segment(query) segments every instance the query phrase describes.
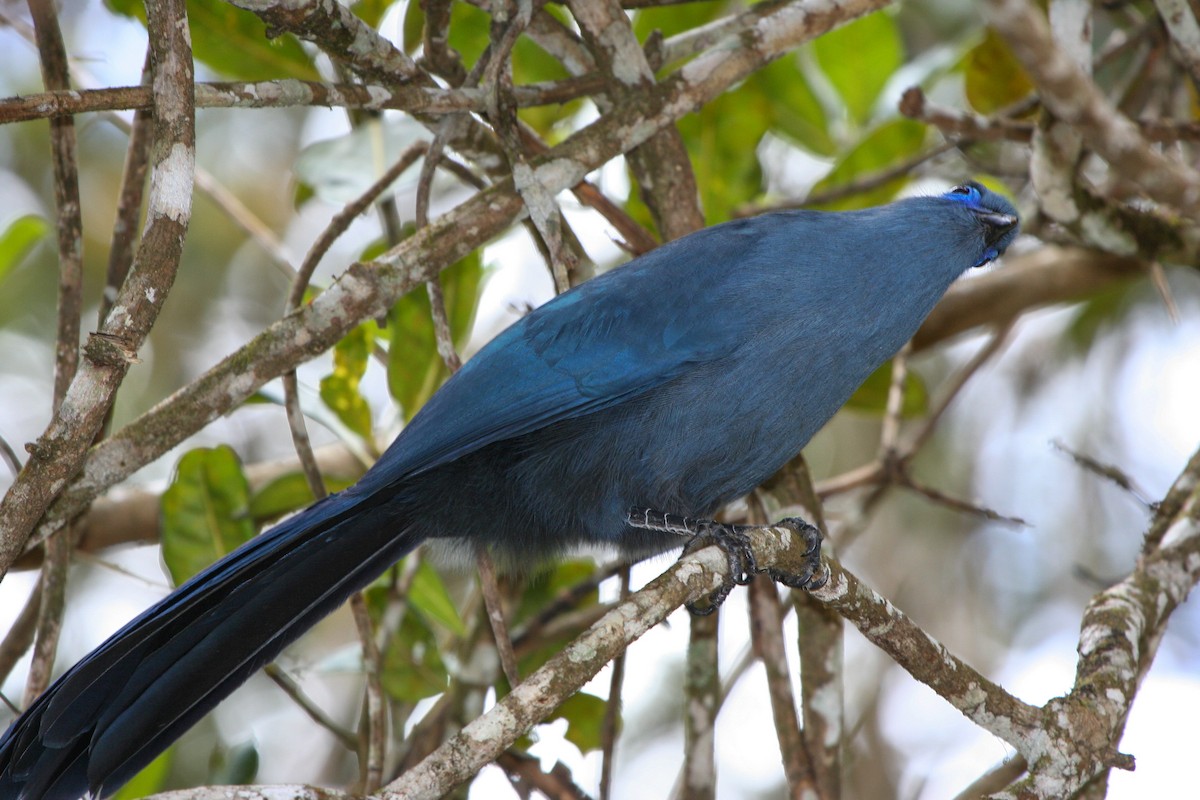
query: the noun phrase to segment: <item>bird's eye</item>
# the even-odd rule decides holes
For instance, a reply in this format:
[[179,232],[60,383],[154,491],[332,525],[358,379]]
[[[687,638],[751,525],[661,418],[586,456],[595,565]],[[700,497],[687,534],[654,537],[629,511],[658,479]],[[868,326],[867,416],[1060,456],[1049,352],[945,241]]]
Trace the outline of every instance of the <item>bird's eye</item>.
[[967,204],[978,204],[981,200],[982,196],[979,185],[972,183],[959,185],[954,187],[947,192],[945,196]]

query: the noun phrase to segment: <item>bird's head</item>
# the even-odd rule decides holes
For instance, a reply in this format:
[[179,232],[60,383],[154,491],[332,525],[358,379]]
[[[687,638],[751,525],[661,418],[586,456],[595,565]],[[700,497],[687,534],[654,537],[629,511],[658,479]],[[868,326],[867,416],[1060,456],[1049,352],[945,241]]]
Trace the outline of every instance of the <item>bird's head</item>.
[[971,219],[979,226],[984,244],[983,256],[973,267],[983,266],[1001,256],[1019,233],[1019,218],[1013,204],[1002,196],[975,182],[969,182],[953,188],[944,194],[944,198],[963,204],[971,213]]

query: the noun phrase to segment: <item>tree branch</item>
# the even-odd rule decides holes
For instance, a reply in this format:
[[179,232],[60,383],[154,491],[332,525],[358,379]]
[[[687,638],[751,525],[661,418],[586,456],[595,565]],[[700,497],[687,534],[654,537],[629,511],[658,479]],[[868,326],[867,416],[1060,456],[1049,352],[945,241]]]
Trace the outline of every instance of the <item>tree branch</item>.
[[146,223],[135,266],[100,332],[90,336],[83,363],[43,436],[30,449],[31,457],[0,504],[0,577],[22,551],[37,521],[82,464],[88,447],[101,427],[118,386],[159,313],[174,280],[191,210],[195,138],[192,99],[193,77],[191,53],[182,1],[165,0],[148,5],[155,92],[160,98],[156,105],[155,142],[152,152],[153,171]]
[[1200,213],[1200,173],[1188,165],[1164,155],[1151,147],[1134,124],[1119,111],[1054,40],[1044,15],[1026,0],[988,0],[984,6],[986,19],[1007,41],[1036,84],[1043,104],[1056,118],[1077,130],[1087,144],[1127,181],[1142,188],[1148,196],[1193,217]]

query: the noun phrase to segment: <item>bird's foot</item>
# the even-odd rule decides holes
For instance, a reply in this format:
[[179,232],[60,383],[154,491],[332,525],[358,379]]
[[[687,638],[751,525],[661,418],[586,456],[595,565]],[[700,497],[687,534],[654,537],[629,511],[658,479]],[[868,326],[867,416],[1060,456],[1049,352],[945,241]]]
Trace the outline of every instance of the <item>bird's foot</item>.
[[634,508],[629,511],[627,521],[633,527],[672,533],[690,538],[683,550],[684,556],[710,545],[717,545],[727,557],[729,566],[729,577],[708,597],[703,605],[690,603],[686,606],[691,613],[702,616],[713,613],[726,599],[735,585],[746,585],[758,573],[765,572],[774,580],[792,588],[814,589],[824,585],[828,577],[820,562],[821,535],[817,528],[798,518],[787,518],[776,524],[794,531],[802,537],[806,544],[803,567],[798,574],[772,568],[759,570],[746,532],[751,526],[732,525],[659,512],[650,509]]
[[775,526],[787,528],[799,535],[806,545],[801,570],[796,573],[770,568],[765,571],[772,580],[794,589],[812,590],[821,588],[829,580],[829,573],[821,561],[822,534],[815,526],[798,517],[791,517],[779,521]]
[[725,555],[728,561],[729,571],[727,578],[706,600],[706,604],[687,603],[686,607],[694,615],[703,616],[713,613],[726,599],[735,585],[746,585],[760,571],[751,548],[749,537],[745,534],[746,526],[723,524],[712,520],[698,519],[641,508],[633,508],[628,512],[627,521],[632,527],[667,532],[689,538],[681,555],[687,555],[711,545],[716,545]]

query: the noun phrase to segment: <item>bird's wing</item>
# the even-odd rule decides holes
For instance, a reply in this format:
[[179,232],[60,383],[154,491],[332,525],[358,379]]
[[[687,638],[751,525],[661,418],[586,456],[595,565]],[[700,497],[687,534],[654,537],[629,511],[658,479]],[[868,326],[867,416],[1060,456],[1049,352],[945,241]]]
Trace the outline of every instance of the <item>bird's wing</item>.
[[[669,381],[693,367],[731,354],[747,337],[747,329],[756,326],[755,317],[736,307],[751,241],[715,240],[702,234],[671,244],[560,296],[518,321],[485,347],[442,387],[416,416],[360,484],[363,491],[372,492],[407,476],[436,467],[501,440],[518,437],[552,424],[605,409]],[[741,258],[742,280],[730,280],[735,271],[725,266]]]

